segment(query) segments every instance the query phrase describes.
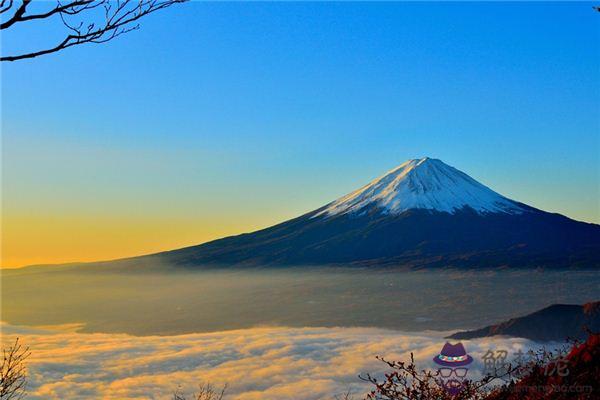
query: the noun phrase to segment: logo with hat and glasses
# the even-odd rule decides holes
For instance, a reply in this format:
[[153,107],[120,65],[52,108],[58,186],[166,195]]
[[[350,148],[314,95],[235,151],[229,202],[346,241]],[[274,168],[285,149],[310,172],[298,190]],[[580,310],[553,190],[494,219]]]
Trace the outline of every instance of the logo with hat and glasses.
[[467,366],[473,362],[473,358],[467,353],[462,343],[453,344],[446,342],[439,354],[433,358],[434,362],[439,365],[438,369],[439,383],[449,394],[454,395],[458,394],[462,389],[465,378],[468,372]]

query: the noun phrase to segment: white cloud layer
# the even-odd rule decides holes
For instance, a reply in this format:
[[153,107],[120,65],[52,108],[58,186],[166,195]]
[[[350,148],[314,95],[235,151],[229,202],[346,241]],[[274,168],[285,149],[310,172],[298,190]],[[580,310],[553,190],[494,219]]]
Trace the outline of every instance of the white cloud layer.
[[[373,356],[382,355],[390,359],[407,359],[411,351],[422,368],[431,366],[431,358],[438,353],[445,341],[442,333],[421,333],[415,334],[372,328],[291,328],[271,327],[171,336],[149,336],[139,337],[123,334],[79,333],[74,330],[77,326],[66,326],[59,330],[21,328],[3,324],[2,342],[7,343],[17,336],[31,348],[32,355],[28,364],[30,376],[27,399],[170,399],[179,385],[184,392],[191,393],[204,381],[218,385],[228,383],[227,399],[251,400],[288,399],[301,400],[330,399],[350,388],[357,394],[365,393],[370,387],[357,378],[359,374],[383,372],[386,368]],[[534,343],[521,339],[486,339],[462,342],[477,362],[471,367],[471,374],[481,369],[481,356],[490,348],[513,350],[537,347]]]

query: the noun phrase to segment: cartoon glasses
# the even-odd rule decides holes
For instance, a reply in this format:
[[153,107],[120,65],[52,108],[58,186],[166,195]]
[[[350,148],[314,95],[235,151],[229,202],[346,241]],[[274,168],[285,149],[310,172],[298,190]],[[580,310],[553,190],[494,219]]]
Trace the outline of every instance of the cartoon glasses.
[[450,377],[453,372],[457,377],[461,378],[464,378],[469,370],[466,368],[439,368],[439,372],[442,377],[446,378]]

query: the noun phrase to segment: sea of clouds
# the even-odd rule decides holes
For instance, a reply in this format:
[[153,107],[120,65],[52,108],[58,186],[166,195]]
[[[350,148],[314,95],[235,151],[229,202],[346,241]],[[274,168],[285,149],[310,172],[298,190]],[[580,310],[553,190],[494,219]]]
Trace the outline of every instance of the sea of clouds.
[[[376,354],[395,360],[407,360],[413,351],[418,365],[423,368],[433,367],[432,357],[438,353],[445,342],[444,336],[447,332],[408,333],[374,328],[299,328],[269,327],[169,336],[134,336],[125,334],[79,333],[76,325],[46,328],[20,327],[2,323],[2,344],[10,343],[17,337],[32,350],[28,362],[29,378],[27,399],[170,399],[178,388],[191,395],[204,381],[219,385],[228,384],[226,399],[252,400],[287,399],[302,400],[329,399],[350,389],[360,398],[371,387],[357,377],[366,373],[381,374],[387,369],[383,363],[375,359]],[[470,376],[476,376],[482,369],[482,356],[488,349],[506,349],[510,353],[541,347],[535,343],[522,339],[495,338],[462,342],[476,361],[471,366]]]

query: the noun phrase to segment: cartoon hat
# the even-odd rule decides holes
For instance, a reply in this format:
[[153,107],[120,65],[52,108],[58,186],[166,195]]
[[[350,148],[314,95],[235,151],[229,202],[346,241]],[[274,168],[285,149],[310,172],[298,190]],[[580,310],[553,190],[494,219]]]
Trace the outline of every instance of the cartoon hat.
[[472,363],[473,359],[470,355],[467,354],[465,349],[462,343],[460,342],[454,345],[446,342],[441,351],[440,354],[434,357],[433,360],[436,364],[449,367],[453,367],[464,366]]

